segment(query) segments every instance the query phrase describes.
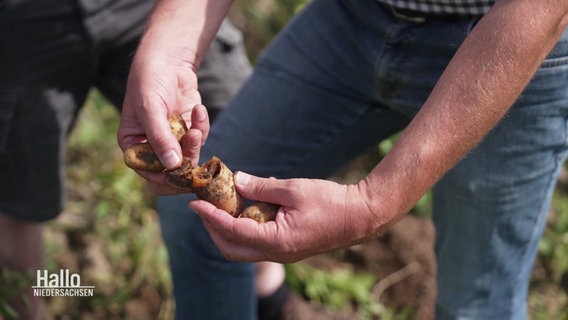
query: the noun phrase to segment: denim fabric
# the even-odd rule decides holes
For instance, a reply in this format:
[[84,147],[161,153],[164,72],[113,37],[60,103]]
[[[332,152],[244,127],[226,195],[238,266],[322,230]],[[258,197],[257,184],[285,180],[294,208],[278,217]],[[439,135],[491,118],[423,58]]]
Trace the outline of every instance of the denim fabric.
[[[326,178],[362,152],[405,127],[426,98],[451,57],[478,20],[430,20],[420,24],[398,20],[374,0],[316,0],[309,4],[273,42],[261,56],[252,76],[226,110],[218,119],[202,152],[203,162],[215,154],[234,170],[242,170],[259,176]],[[510,113],[476,150],[472,152],[435,187],[436,250],[439,261],[439,295],[437,310],[437,319],[525,319],[527,281],[535,254],[536,244],[542,232],[552,190],[564,157],[566,134],[568,72],[566,44],[559,44]],[[253,265],[224,261],[197,217],[186,208],[191,196],[183,195],[158,199],[164,235],[172,256],[179,319],[254,319]]]

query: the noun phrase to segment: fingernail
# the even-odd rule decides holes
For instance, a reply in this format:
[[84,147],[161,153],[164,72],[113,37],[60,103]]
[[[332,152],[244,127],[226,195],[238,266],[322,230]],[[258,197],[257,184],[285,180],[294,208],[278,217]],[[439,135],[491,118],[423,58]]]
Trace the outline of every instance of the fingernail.
[[240,171],[236,173],[235,179],[235,183],[239,185],[244,186],[248,184],[251,178],[251,175],[247,174],[248,173],[240,172]]
[[207,112],[206,108],[202,105],[198,105],[196,106],[197,110],[197,120],[201,122],[206,120],[207,116]]
[[176,167],[179,163],[181,159],[175,151],[176,150],[168,150],[168,151],[164,153],[161,159],[164,166],[168,169],[172,169]]

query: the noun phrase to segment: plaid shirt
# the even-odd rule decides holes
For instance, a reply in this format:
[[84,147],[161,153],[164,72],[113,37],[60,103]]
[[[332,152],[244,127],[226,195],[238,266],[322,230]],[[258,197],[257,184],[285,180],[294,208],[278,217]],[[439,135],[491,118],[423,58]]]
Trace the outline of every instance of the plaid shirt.
[[380,2],[391,7],[432,14],[451,15],[455,14],[458,15],[483,15],[488,11],[495,1],[496,0],[377,0]]

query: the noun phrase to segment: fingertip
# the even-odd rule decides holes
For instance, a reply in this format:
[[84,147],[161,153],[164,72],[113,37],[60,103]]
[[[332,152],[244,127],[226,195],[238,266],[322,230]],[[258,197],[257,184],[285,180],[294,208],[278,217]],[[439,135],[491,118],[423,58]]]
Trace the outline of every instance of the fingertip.
[[250,174],[240,171],[238,171],[235,175],[235,183],[240,186],[246,186],[250,181],[252,177]]
[[188,205],[189,209],[191,210],[199,216],[200,216],[200,207],[195,203],[200,200],[193,200],[195,201],[190,201]]

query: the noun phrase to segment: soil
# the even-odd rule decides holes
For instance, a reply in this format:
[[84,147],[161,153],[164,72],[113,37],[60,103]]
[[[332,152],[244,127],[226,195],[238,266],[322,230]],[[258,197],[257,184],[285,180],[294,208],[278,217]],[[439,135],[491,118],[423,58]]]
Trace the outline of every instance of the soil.
[[[328,270],[338,265],[350,265],[356,271],[372,272],[379,281],[373,291],[374,296],[382,303],[389,307],[397,309],[411,308],[414,312],[414,319],[421,320],[427,320],[434,319],[434,306],[436,294],[436,261],[434,251],[435,231],[431,219],[417,216],[410,213],[398,222],[387,232],[376,239],[350,248],[314,257],[307,260],[311,265]],[[343,170],[331,179],[345,183],[354,183],[364,178],[378,162],[381,156],[376,148],[355,160]]]
[[373,291],[374,296],[384,305],[397,309],[410,308],[414,310],[414,319],[423,320],[434,319],[434,304],[436,292],[436,283],[435,279],[436,265],[433,249],[434,229],[429,219],[412,216],[407,216],[398,223],[388,232],[375,240],[346,249],[313,257],[306,260],[310,265],[326,270],[332,270],[338,267],[352,266],[353,270],[372,273],[379,281]]

